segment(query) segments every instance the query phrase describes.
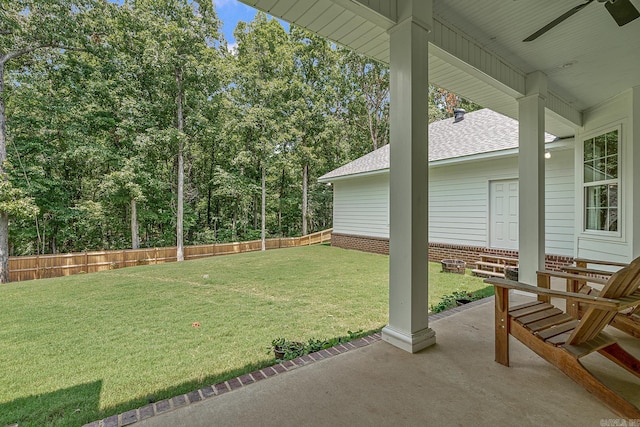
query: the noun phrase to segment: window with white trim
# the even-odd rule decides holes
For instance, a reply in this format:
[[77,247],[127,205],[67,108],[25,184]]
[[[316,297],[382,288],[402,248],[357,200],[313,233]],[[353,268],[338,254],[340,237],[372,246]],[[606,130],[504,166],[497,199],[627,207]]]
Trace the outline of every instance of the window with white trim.
[[583,164],[584,168],[583,182],[584,188],[584,227],[586,231],[618,232],[619,200],[619,130],[618,129],[584,140]]

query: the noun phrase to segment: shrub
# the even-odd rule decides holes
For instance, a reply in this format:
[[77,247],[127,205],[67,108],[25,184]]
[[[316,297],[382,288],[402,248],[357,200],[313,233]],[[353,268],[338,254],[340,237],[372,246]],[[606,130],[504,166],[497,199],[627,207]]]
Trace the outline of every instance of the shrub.
[[355,332],[348,331],[348,336],[321,340],[320,339],[310,338],[307,343],[300,343],[302,342],[288,340],[284,338],[278,338],[273,340],[269,348],[269,352],[274,351],[276,354],[276,361],[291,360],[304,355],[312,353],[335,346],[342,343],[345,343],[370,334],[360,330]]
[[430,304],[430,311],[433,313],[437,313],[456,307],[457,303],[456,300],[465,300],[469,302],[477,300],[485,297],[487,295],[477,294],[472,293],[465,291],[456,291],[452,294],[444,295],[438,304]]

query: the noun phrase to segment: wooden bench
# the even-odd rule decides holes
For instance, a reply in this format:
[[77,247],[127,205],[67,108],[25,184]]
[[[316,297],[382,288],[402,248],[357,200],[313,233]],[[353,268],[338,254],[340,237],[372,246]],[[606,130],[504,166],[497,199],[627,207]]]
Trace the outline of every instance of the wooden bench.
[[505,257],[496,255],[481,255],[481,260],[476,262],[476,268],[472,270],[472,273],[477,276],[484,277],[494,277],[505,278],[505,269],[508,267],[518,267],[518,259],[516,258]]

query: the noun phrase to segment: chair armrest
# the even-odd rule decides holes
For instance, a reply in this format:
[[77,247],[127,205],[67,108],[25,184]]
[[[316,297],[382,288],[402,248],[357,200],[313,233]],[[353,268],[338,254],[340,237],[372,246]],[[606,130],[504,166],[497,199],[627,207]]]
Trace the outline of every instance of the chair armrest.
[[614,299],[603,298],[595,296],[578,293],[568,292],[534,286],[519,282],[498,278],[487,278],[483,282],[499,287],[510,289],[515,289],[540,295],[545,295],[567,299],[575,300],[602,309],[609,311],[618,311],[622,309],[622,306],[626,306],[630,303]]
[[540,277],[540,275],[570,280],[575,280],[583,282],[589,282],[599,284],[607,284],[608,279],[596,277],[587,276],[579,274],[575,274],[564,272],[555,271],[547,270],[541,270],[536,272]]
[[609,277],[615,273],[614,271],[602,270],[598,269],[578,267],[572,266],[561,267],[563,271],[570,274],[587,274],[599,276],[604,276]]
[[627,263],[617,262],[612,261],[596,260],[580,258],[574,258],[574,261],[576,264],[581,263],[589,264],[602,265],[618,267],[626,267],[630,264]]

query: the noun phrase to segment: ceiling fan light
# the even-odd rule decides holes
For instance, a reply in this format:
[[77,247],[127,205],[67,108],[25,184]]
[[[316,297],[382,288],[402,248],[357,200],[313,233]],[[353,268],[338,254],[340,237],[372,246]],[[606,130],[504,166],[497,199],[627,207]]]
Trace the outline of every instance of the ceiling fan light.
[[610,0],[605,3],[605,7],[616,22],[619,26],[623,26],[640,17],[640,13],[633,5],[630,0]]

